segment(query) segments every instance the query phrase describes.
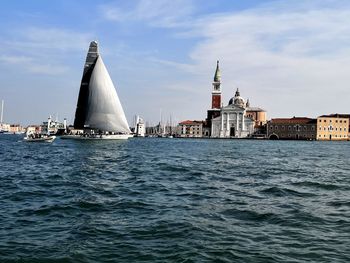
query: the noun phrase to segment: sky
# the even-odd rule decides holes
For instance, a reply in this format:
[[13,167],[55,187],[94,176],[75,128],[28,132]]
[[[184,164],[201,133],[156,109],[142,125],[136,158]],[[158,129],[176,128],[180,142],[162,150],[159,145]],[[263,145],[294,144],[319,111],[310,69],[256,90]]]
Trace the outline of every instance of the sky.
[[121,0],[103,1],[81,0],[12,0],[1,2],[0,17],[0,99],[4,100],[4,122],[38,125],[50,115],[61,120],[66,117],[69,123],[73,122],[84,62],[90,41],[95,40],[99,42],[100,52],[113,81],[130,125],[135,115],[140,115],[151,125],[159,123],[161,113],[164,122],[171,119],[177,122],[188,119],[203,120],[211,104],[212,83],[217,60],[219,59],[222,77],[222,100],[225,106],[238,87],[244,99],[249,98],[251,106],[260,107],[267,111],[268,118],[301,116],[316,117],[323,114],[338,113],[350,113],[349,101],[350,95],[350,0],[219,0],[213,1],[191,0]]

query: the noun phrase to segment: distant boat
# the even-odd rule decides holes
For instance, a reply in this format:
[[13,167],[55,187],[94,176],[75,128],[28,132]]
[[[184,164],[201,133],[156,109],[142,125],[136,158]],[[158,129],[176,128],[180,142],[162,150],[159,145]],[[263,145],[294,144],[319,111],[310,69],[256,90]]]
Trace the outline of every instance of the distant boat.
[[24,141],[29,142],[48,142],[50,143],[54,141],[56,137],[57,136],[44,135],[40,134],[38,135],[30,134],[23,138]]
[[62,136],[61,138],[66,139],[127,139],[132,136],[125,114],[115,88],[98,50],[98,43],[94,41],[90,43],[90,44],[84,68],[79,94],[75,116],[74,125],[74,130],[80,130],[79,134],[70,134]]

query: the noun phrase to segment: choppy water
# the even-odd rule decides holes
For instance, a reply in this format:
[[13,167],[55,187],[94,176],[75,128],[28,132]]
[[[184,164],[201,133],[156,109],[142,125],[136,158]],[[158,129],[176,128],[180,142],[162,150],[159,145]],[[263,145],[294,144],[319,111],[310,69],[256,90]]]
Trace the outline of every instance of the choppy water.
[[18,142],[19,136],[0,135],[0,262],[350,262],[350,143],[278,141],[165,139],[133,139],[123,142],[116,141],[84,142],[57,139],[53,144],[42,144]]

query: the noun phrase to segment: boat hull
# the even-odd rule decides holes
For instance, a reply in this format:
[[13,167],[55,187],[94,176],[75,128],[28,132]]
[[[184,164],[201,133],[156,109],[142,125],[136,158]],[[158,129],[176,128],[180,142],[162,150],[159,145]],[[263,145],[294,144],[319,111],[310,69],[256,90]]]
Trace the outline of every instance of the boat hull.
[[92,136],[74,135],[64,135],[59,138],[63,139],[67,139],[80,140],[126,140],[131,137],[133,137],[133,135],[127,134],[118,134],[114,135],[100,135]]
[[34,138],[24,137],[23,140],[27,142],[46,142],[50,143],[54,141],[56,137],[57,136],[48,136],[50,137]]

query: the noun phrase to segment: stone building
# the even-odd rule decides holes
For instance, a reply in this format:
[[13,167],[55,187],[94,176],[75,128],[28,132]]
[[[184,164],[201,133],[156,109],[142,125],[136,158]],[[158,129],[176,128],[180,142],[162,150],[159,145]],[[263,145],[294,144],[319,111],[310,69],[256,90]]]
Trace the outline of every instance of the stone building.
[[258,128],[263,126],[266,125],[267,121],[267,115],[265,110],[261,108],[257,107],[252,107],[251,108],[249,99],[248,98],[246,105],[246,116],[254,120],[255,122],[255,128]]
[[211,108],[207,112],[207,117],[203,127],[203,137],[222,138],[242,138],[252,136],[257,130],[261,131],[266,123],[266,111],[257,107],[250,107],[249,99],[247,102],[241,97],[238,88],[234,97],[230,99],[229,104],[223,107],[221,95],[222,95],[221,88],[221,74],[219,66],[219,60],[217,64],[213,82]]
[[255,121],[249,117],[246,117],[246,104],[244,100],[240,95],[238,88],[234,97],[230,98],[228,105],[221,107],[220,112],[220,116],[212,119],[211,132],[211,137],[216,138],[243,138],[251,136],[254,132]]
[[329,115],[323,115],[317,118],[317,140],[349,140],[349,132],[350,126],[349,121],[350,115],[342,114],[333,114]]
[[19,133],[24,133],[25,131],[25,129],[19,124],[11,124],[8,131],[10,133],[16,134]]
[[265,110],[261,108],[257,107],[252,107],[251,108],[250,103],[248,98],[246,105],[246,116],[250,118],[255,122],[254,129],[254,137],[265,138],[266,136],[266,131],[267,115]]
[[305,140],[316,140],[316,124],[317,120],[315,119],[303,117],[294,117],[292,118],[278,118],[272,119],[267,122],[267,137],[270,139],[284,139]]
[[186,120],[186,121],[181,122],[178,124],[177,131],[177,137],[194,138],[199,138],[203,136],[203,126],[204,122],[203,121],[199,121],[193,120],[195,121],[190,120]]
[[134,132],[136,137],[145,137],[145,123],[143,119],[138,116],[137,115],[136,122]]

